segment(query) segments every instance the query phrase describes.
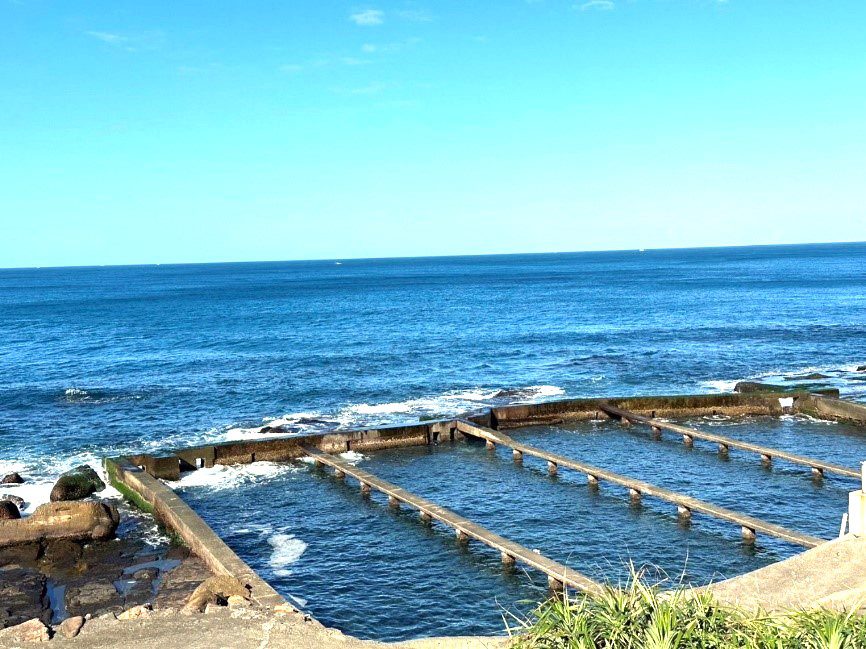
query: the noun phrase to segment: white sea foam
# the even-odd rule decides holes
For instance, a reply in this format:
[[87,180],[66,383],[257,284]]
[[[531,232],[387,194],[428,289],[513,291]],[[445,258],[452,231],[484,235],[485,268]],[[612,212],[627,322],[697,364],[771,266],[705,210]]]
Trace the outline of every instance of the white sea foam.
[[355,451],[348,451],[341,454],[340,453],[340,457],[353,466],[366,459],[364,455]]
[[274,574],[281,576],[287,576],[292,573],[287,567],[299,560],[307,548],[307,544],[293,535],[286,533],[279,533],[273,535],[268,538],[268,542],[273,549],[269,560],[269,564],[274,570]]
[[182,488],[207,488],[217,491],[232,489],[244,484],[262,482],[287,473],[296,472],[297,468],[289,464],[261,461],[248,464],[227,466],[223,465],[216,465],[210,468],[203,468],[183,473],[179,481],[166,481],[167,485],[174,489]]

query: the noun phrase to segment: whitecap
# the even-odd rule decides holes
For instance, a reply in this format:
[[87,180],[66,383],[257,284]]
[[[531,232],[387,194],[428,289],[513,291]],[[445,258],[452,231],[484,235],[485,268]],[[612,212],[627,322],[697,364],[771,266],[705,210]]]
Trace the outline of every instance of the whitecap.
[[235,488],[241,485],[265,481],[284,474],[295,472],[297,468],[289,464],[263,461],[248,464],[234,465],[218,465],[208,468],[202,468],[182,473],[180,479],[176,481],[166,481],[167,485],[174,489],[199,488],[206,488],[216,491],[221,491]]
[[292,572],[286,568],[299,560],[308,547],[305,542],[291,534],[285,533],[279,533],[273,535],[268,538],[268,542],[273,549],[269,560],[269,564],[274,570],[274,574],[281,576],[288,576]]

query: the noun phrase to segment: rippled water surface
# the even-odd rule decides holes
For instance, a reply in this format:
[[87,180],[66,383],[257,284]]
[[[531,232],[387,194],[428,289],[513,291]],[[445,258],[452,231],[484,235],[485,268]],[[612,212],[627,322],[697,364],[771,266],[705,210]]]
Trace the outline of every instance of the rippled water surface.
[[[262,438],[264,424],[290,432],[309,432],[454,414],[480,406],[572,396],[684,393],[730,390],[738,379],[762,378],[793,386],[815,371],[849,398],[866,398],[866,374],[855,369],[866,362],[866,243],[804,246],[445,258],[55,269],[0,270],[0,474],[17,469],[30,479],[19,491],[32,507],[44,500],[59,471],[107,455],[224,440]],[[362,585],[409,570],[420,554],[431,567],[427,581],[408,580],[385,593],[370,585],[363,591],[388,600],[439,608],[443,590],[476,594],[449,607],[454,633],[490,629],[496,621],[473,604],[538,597],[525,578],[503,577],[494,556],[458,552],[435,530],[420,536],[415,523],[372,504],[359,506],[354,492],[301,469],[250,466],[234,490],[217,489],[204,474],[194,497],[216,496],[246,522],[223,529],[253,560],[266,562],[288,592],[308,593],[312,608],[331,621],[342,619],[314,594],[343,589],[333,600],[347,627],[363,635],[404,636],[404,620],[363,627],[344,602],[359,598]],[[585,558],[603,556],[618,567],[623,553],[590,554],[602,544],[679,571],[688,546],[696,557],[705,534],[717,544],[716,530],[699,524],[686,533],[669,522],[670,511],[650,504],[636,513],[605,492],[592,496],[565,474],[553,486],[528,463],[522,471],[469,445],[365,460],[396,479],[404,462],[417,462],[420,472],[446,470],[459,454],[462,474],[427,487],[477,516],[536,544],[596,575],[603,572]],[[735,472],[736,452],[726,464],[705,450],[685,451],[668,440],[655,447],[631,433],[621,434],[601,463],[679,488],[698,476],[726,486],[715,494],[738,504],[760,477],[772,496],[751,499],[757,509],[785,496],[776,471],[810,499],[825,500],[835,487],[832,478],[820,487],[780,466],[769,476],[754,461]],[[726,541],[715,569],[727,573],[746,569],[785,551],[774,546],[747,553]],[[609,433],[602,427],[579,433],[533,431],[539,444],[567,444],[574,453],[587,453]],[[779,435],[779,442],[800,443],[784,423],[705,422],[744,435]],[[834,441],[859,437],[815,424],[811,438],[823,456],[848,453]],[[778,512],[784,523],[831,534],[836,510],[828,506],[811,520],[796,520],[797,512]],[[536,490],[554,515],[521,508],[511,496]],[[317,553],[343,557],[344,567],[323,575],[314,570]],[[658,476],[653,454],[663,447],[676,469]],[[593,516],[594,537],[581,517],[609,506],[604,526]],[[275,501],[285,505],[267,524],[259,522],[259,509],[277,512]],[[710,576],[691,558],[686,569],[701,580]],[[838,461],[858,460],[856,448]],[[421,627],[434,617],[416,615]],[[368,571],[348,571],[360,562]]]

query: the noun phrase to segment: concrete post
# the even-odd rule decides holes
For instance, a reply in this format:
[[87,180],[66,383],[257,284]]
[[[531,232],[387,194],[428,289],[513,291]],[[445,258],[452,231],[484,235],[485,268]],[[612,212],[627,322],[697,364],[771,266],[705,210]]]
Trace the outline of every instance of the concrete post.
[[390,507],[394,509],[399,509],[400,505],[400,501],[396,498],[393,496],[389,496],[388,501]]
[[342,470],[338,469],[336,469],[334,474],[336,479],[341,480],[345,479],[345,474]]
[[515,557],[511,555],[504,551],[501,551],[501,561],[504,566],[509,567],[514,566],[516,561],[515,562]]
[[633,488],[629,488],[629,492],[630,500],[633,505],[638,505],[641,501],[641,492]]
[[486,443],[486,449],[489,451],[494,451],[496,447],[494,442],[487,440]]
[[741,530],[741,534],[744,542],[749,544],[754,543],[756,538],[756,534],[755,530],[745,526],[742,526]]
[[420,513],[420,518],[423,523],[428,524],[432,523],[432,517],[429,513],[422,511]]
[[458,543],[462,544],[466,544],[469,542],[469,538],[467,534],[462,530],[456,529],[455,532]]
[[587,482],[590,487],[597,488],[599,485],[599,481],[597,477],[591,474],[587,474]]
[[719,454],[723,457],[728,457],[729,455],[729,448],[726,444],[720,443],[718,448]]
[[548,576],[548,588],[552,591],[558,593],[563,591],[564,587],[563,582],[551,576]]
[[851,534],[858,537],[866,536],[866,463],[861,463],[861,490],[849,492],[848,530]]
[[370,495],[371,491],[371,486],[365,482],[361,482],[360,485],[360,490],[362,494],[366,496]]
[[693,447],[693,445],[694,441],[692,436],[684,433],[683,438],[683,442],[685,446],[689,448]]
[[772,463],[772,459],[771,456],[765,454],[761,454],[761,462],[762,466],[766,468],[770,468]]
[[824,475],[824,472],[822,468],[816,467],[812,467],[811,469],[812,477],[817,480],[823,479]]
[[548,470],[548,474],[552,476],[556,475],[558,470],[557,464],[554,462],[550,461],[549,460],[547,464]]
[[662,439],[662,432],[661,428],[655,426],[651,426],[652,435],[652,439],[657,441]]
[[680,522],[684,523],[688,523],[691,521],[692,515],[691,509],[687,507],[682,505],[678,505],[678,518]]
[[520,451],[514,448],[513,453],[513,458],[514,462],[519,464],[523,462],[523,453]]

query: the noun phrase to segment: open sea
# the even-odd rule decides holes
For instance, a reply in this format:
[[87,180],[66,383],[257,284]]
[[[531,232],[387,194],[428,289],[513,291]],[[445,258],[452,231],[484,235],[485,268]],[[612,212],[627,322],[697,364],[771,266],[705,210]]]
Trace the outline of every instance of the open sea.
[[[108,455],[225,440],[261,437],[260,427],[273,422],[298,432],[407,421],[454,414],[481,406],[576,396],[729,392],[737,380],[752,379],[795,385],[799,376],[819,372],[848,399],[866,400],[866,331],[866,243],[844,244],[470,257],[0,270],[0,476],[15,469],[27,477],[28,512],[45,499],[55,478],[64,469]],[[240,470],[192,474],[175,485],[245,559],[324,622],[360,636],[394,639],[439,633],[490,633],[502,629],[501,609],[541,597],[541,585],[519,576],[502,577],[497,556],[458,552],[445,541],[445,533],[427,530],[376,502],[360,503],[355,492],[302,465],[278,466],[261,463]],[[359,457],[371,470],[453,508],[597,577],[620,576],[625,557],[703,582],[753,569],[791,553],[772,543],[747,551],[712,526],[685,531],[649,510],[636,518],[627,505],[594,499],[562,478],[553,497],[543,470],[521,469],[470,445]],[[762,506],[714,456],[699,464],[654,455],[653,446],[622,432],[588,424],[573,430],[527,431],[527,440],[687,492],[690,478],[716,486],[694,494],[739,509]],[[796,426],[825,445],[803,449],[850,465],[866,457],[866,444],[858,431],[821,422],[775,420],[709,423],[733,427],[722,433],[796,447]],[[813,517],[783,511],[777,523],[831,537],[848,486],[828,480],[823,486],[805,485]],[[527,519],[526,509],[497,506],[505,492],[535,494],[557,513],[555,530],[549,518]],[[593,518],[568,521],[563,502],[582,512],[612,506],[607,526]],[[800,477],[773,471],[767,495],[786,493]],[[427,628],[413,607],[436,607],[435,626]],[[425,571],[415,574],[410,554],[427,556]],[[453,454],[474,471],[457,474]],[[617,435],[616,444],[594,443],[598,436]],[[669,463],[665,477],[655,474],[660,463]],[[660,555],[653,547],[680,548]],[[719,557],[711,567],[700,559]]]

